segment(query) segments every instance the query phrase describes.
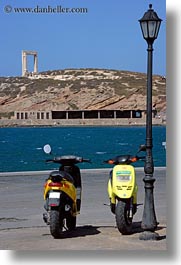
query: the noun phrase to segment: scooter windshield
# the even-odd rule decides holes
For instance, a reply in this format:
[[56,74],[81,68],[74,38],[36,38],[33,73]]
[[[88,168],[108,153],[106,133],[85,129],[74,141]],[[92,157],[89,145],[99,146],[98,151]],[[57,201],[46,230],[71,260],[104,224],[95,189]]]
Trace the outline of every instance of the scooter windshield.
[[115,158],[116,164],[129,164],[130,162],[130,155],[121,155],[119,156],[118,156]]

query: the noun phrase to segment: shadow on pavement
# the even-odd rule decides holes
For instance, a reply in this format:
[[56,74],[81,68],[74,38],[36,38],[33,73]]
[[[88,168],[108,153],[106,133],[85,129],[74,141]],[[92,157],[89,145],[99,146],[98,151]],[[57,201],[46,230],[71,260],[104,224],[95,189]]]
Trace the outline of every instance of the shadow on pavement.
[[[90,225],[86,225],[84,226],[80,226],[76,227],[76,229],[72,231],[63,231],[61,237],[61,239],[66,238],[83,237],[91,235],[95,235],[100,233],[101,232],[97,229],[100,228],[95,226]],[[51,234],[43,234],[43,236],[46,236]]]
[[77,237],[82,237],[90,235],[95,235],[100,233],[101,232],[97,229],[100,228],[95,226],[90,225],[86,225],[84,226],[80,226],[76,227],[76,229],[74,231],[70,232],[68,232],[68,237],[66,234],[65,236],[70,238]]
[[[87,236],[96,235],[102,233],[101,230],[101,228],[109,228],[111,227],[117,229],[116,226],[101,226],[83,225],[85,226],[80,226],[76,227],[76,229],[72,231],[63,231],[61,237],[59,238],[63,239],[70,238],[83,237]],[[141,221],[137,222],[133,222],[132,232],[131,235],[133,235],[139,233],[143,233],[144,231],[141,227]],[[158,226],[156,230],[157,231],[162,230],[163,228],[167,228],[164,226]],[[158,240],[161,240],[166,238],[166,235],[161,235],[163,236],[159,236]],[[50,236],[50,234],[43,234],[43,236]]]

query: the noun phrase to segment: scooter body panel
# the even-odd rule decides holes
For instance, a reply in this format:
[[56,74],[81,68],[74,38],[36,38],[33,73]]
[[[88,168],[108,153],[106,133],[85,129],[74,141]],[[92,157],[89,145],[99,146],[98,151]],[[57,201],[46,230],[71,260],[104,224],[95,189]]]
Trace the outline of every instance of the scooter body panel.
[[50,191],[58,191],[66,193],[68,197],[69,196],[72,200],[72,201],[76,202],[76,189],[74,185],[68,181],[64,180],[63,180],[57,185],[50,179],[49,178],[45,184],[44,189],[44,199],[45,201]]
[[[72,216],[76,216],[78,214],[77,210],[76,197],[76,189],[74,185],[68,181],[64,180],[58,183],[54,183],[51,179],[48,179],[45,184],[44,187],[44,200],[47,201],[47,205],[48,209],[49,207],[54,209],[58,207],[58,208],[62,206],[66,208],[64,210],[68,212],[70,210],[71,210],[71,214]],[[65,196],[67,196],[66,202],[65,201]],[[71,200],[71,204],[69,200],[69,198]],[[70,205],[71,207],[67,206]],[[52,185],[53,183],[53,187]],[[68,202],[67,200],[68,198]]]
[[136,182],[135,170],[133,166],[131,165],[115,165],[112,172],[112,176],[109,180],[108,185],[108,192],[111,203],[115,204],[116,202],[116,198],[125,199],[133,198],[133,204],[136,204],[137,202],[137,192],[138,188]]

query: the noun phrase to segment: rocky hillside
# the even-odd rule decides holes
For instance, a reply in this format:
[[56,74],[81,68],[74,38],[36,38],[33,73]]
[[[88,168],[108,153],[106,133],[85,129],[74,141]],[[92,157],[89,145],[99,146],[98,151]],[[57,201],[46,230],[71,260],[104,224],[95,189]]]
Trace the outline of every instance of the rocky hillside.
[[[52,110],[105,109],[146,109],[146,74],[134,72],[113,70],[91,69],[68,69],[64,70],[49,71],[40,73],[36,76],[27,78],[21,77],[0,77],[0,113],[1,117],[5,116],[14,111],[35,111]],[[160,112],[166,112],[166,79],[160,76],[156,75],[153,78],[153,106]]]

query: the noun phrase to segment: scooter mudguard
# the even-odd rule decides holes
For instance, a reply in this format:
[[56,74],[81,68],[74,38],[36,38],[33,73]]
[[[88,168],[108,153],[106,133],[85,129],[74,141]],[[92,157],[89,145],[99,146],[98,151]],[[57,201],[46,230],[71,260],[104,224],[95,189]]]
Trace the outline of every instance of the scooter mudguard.
[[133,203],[136,204],[137,202],[137,192],[138,188],[136,183],[135,170],[133,166],[131,165],[116,165],[113,169],[112,173],[112,177],[110,179],[108,183],[108,190],[109,198],[111,199],[111,203],[115,204],[116,202],[116,197],[124,199],[127,199],[133,197]]

